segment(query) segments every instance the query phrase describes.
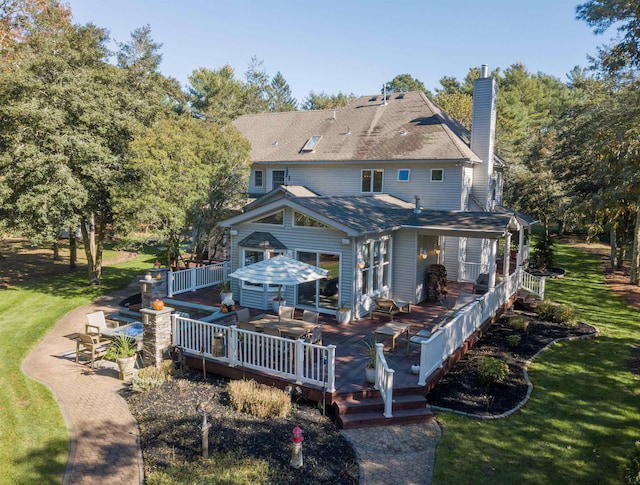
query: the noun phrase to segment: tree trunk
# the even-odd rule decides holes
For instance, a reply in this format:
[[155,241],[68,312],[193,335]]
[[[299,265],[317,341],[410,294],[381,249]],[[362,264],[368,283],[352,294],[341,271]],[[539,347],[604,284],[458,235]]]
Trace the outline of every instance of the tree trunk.
[[76,233],[74,229],[73,234],[70,230],[69,235],[69,265],[70,269],[77,269],[77,244]]
[[640,262],[640,253],[639,249],[640,239],[640,194],[636,202],[635,213],[635,221],[633,243],[633,248],[631,260],[631,264],[630,283],[634,285],[640,286],[640,276],[639,272]]
[[609,224],[610,246],[610,259],[611,259],[610,263],[612,271],[617,265],[617,246],[616,229],[614,224]]
[[87,259],[87,267],[89,283],[99,285],[101,277],[103,244],[104,240],[104,233],[106,225],[101,217],[96,217],[96,213],[90,213],[89,216],[81,221],[81,229],[85,243],[84,246]]
[[60,254],[60,248],[58,240],[56,238],[56,240],[53,244],[53,257],[54,261],[58,261],[61,259]]

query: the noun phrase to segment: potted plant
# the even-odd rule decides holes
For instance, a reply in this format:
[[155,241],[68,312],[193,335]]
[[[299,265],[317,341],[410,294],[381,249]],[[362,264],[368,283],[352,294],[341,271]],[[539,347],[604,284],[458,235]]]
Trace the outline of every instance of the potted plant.
[[230,282],[226,280],[220,283],[220,293],[221,301],[222,303],[229,302],[229,301],[233,302],[233,293],[230,288]]
[[123,381],[128,375],[132,374],[135,363],[135,358],[137,351],[137,344],[135,340],[125,335],[118,335],[111,343],[108,348],[104,358],[108,360],[116,361],[119,369],[119,376]]
[[343,304],[338,307],[336,314],[336,319],[339,324],[346,324],[350,322],[351,318],[351,310],[349,306]]
[[365,352],[367,359],[365,370],[365,375],[367,382],[371,384],[375,383],[376,371],[376,364],[377,352],[376,348],[375,343],[366,340],[362,340],[365,347]]

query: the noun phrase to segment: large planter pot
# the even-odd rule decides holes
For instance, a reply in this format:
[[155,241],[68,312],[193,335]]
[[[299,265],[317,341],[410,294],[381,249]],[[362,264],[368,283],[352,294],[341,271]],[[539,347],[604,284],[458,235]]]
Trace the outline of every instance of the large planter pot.
[[286,306],[286,300],[280,299],[282,300],[272,300],[272,308],[275,313],[278,314],[278,312],[280,305],[285,306]]
[[124,357],[122,358],[117,358],[116,361],[119,371],[119,377],[122,381],[127,377],[132,375],[134,370],[135,362],[135,357]]
[[336,313],[336,319],[338,324],[346,324],[350,322],[351,318],[351,310],[338,310]]
[[223,302],[227,300],[232,300],[233,302],[233,292],[229,291],[225,292],[221,292],[220,294],[221,302]]
[[376,369],[367,367],[365,370],[366,379],[368,383],[373,384],[375,383],[376,371]]

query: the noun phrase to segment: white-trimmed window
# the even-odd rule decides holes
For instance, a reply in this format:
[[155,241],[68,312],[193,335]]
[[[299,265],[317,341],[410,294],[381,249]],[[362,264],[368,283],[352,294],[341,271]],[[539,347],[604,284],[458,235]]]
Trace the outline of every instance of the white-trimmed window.
[[441,169],[431,169],[430,172],[430,181],[433,182],[443,182],[444,180],[444,169],[439,168]]
[[261,170],[255,170],[254,173],[254,187],[260,188],[263,187],[264,179],[263,181],[264,172]]
[[275,189],[285,184],[285,171],[283,170],[273,170],[272,173],[272,189]]
[[398,169],[397,180],[399,182],[406,182],[410,181],[410,169]]
[[384,170],[367,169],[363,169],[361,177],[361,191],[364,193],[383,193],[383,178]]
[[318,227],[325,228],[330,227],[325,224],[302,213],[294,210],[294,226],[299,227]]
[[359,262],[359,268],[361,265],[362,285],[361,291],[363,295],[378,294],[383,290],[388,288],[390,275],[389,268],[390,261],[389,240],[387,237],[376,241],[371,241],[363,244],[362,249],[361,258]]
[[251,221],[257,223],[282,226],[284,225],[284,210],[280,210],[280,211],[273,213],[258,219]]

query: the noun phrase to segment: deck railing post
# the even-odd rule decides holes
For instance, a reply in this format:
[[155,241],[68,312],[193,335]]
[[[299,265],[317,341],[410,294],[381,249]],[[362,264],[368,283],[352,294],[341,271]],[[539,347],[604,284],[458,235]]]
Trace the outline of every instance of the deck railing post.
[[427,371],[428,359],[428,344],[426,340],[423,340],[420,345],[421,350],[420,353],[420,364],[419,379],[418,386],[425,386],[426,384]]
[[327,386],[326,391],[332,393],[336,391],[335,384],[335,355],[336,345],[329,345],[327,348]]
[[385,405],[384,418],[392,418],[393,393],[394,375],[395,370],[391,369],[387,370],[389,371],[385,371],[385,383],[384,387],[385,399]]
[[305,341],[301,339],[295,340],[295,367],[294,372],[295,374],[296,384],[302,384],[303,372],[303,361],[304,353],[303,344]]
[[174,275],[172,271],[167,271],[167,295],[170,299],[171,298],[173,297],[174,285]]
[[227,343],[227,354],[229,357],[229,366],[234,368],[237,364],[238,360],[237,348],[238,350],[238,333],[236,324],[229,327],[229,337]]

